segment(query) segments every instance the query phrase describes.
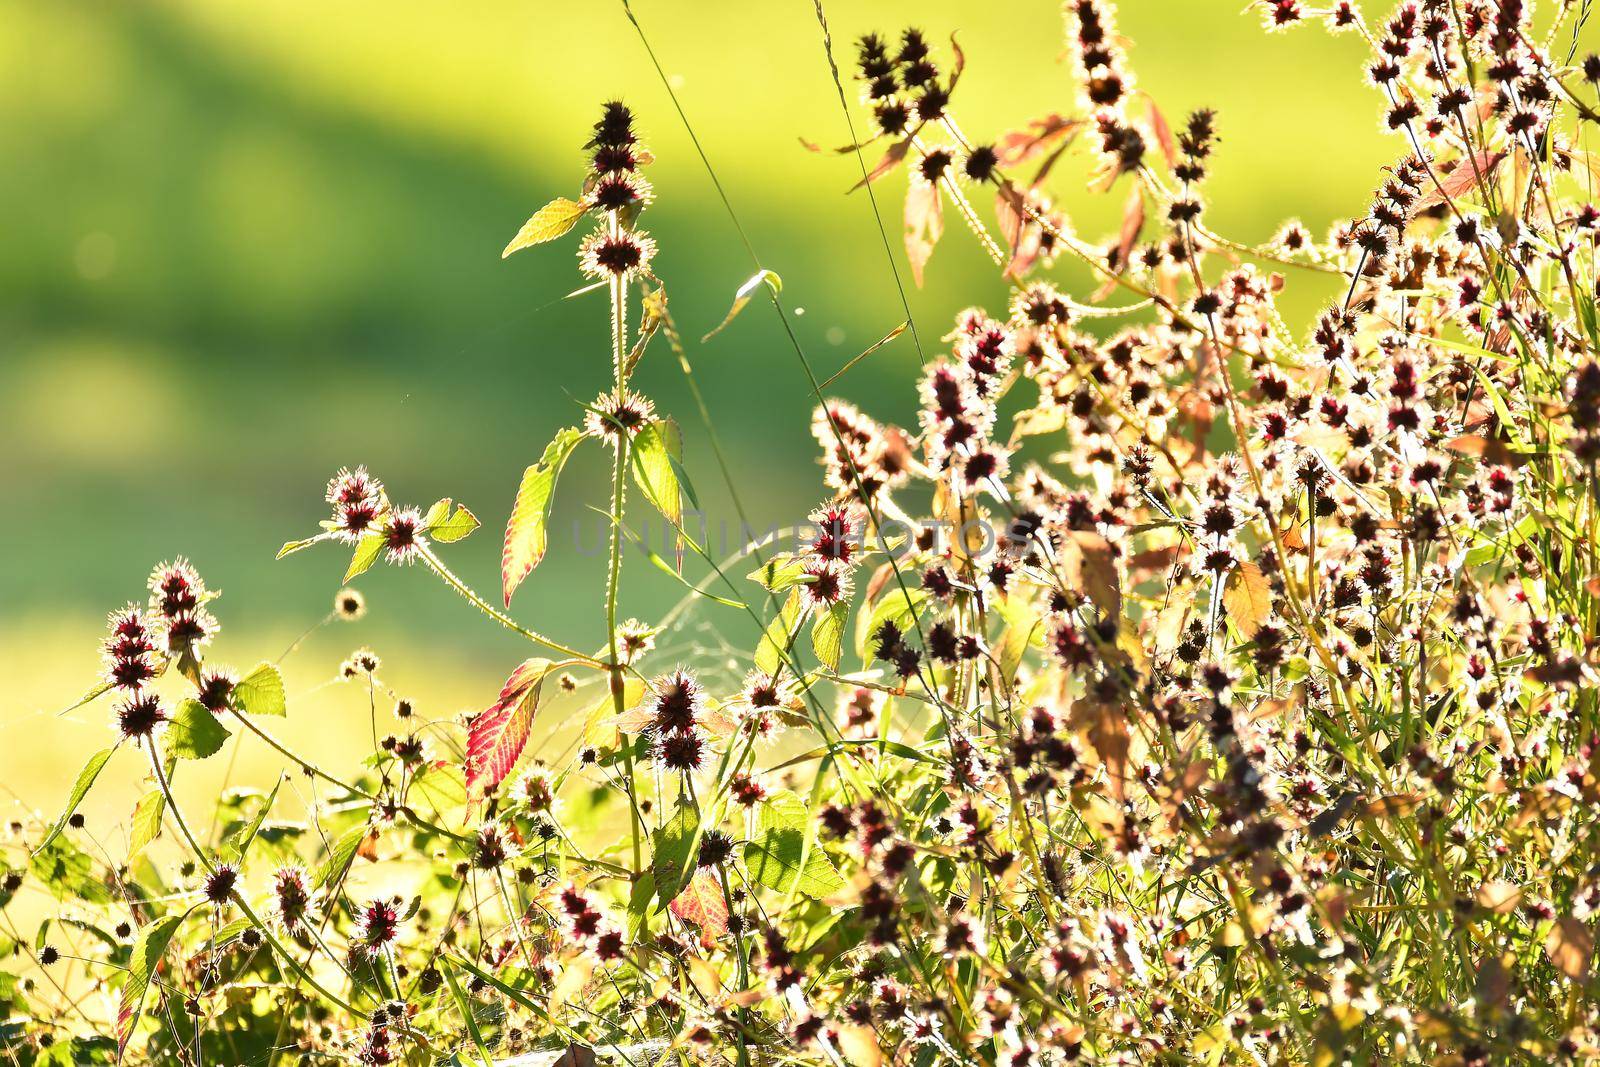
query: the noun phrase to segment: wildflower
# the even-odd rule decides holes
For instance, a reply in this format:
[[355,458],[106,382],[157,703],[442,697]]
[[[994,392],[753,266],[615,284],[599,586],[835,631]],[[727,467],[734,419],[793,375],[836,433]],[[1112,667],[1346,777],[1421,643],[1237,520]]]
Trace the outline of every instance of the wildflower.
[[688,733],[695,729],[703,713],[705,700],[702,688],[691,673],[679,670],[655,679],[652,687],[655,692],[650,705],[653,729],[660,733]]
[[334,599],[334,612],[339,619],[349,622],[357,621],[366,614],[366,602],[364,596],[358,591],[352,588],[344,588],[337,593]]
[[273,893],[276,916],[285,930],[291,933],[299,932],[303,928],[309,914],[312,900],[308,879],[304,870],[296,865],[278,868],[273,878]]
[[342,467],[329,482],[325,498],[333,509],[331,527],[339,539],[353,544],[363,535],[373,529],[385,505],[383,484],[370,476],[364,467],[357,467],[354,471]]
[[512,790],[512,797],[533,813],[545,813],[552,812],[556,805],[555,785],[553,777],[547,769],[535,766],[528,769],[518,778]]
[[619,211],[646,207],[653,199],[654,193],[650,183],[642,175],[632,171],[616,171],[600,175],[592,182],[586,199],[595,206],[606,211]]
[[203,892],[207,900],[218,905],[226,903],[231,897],[238,881],[238,869],[235,865],[224,863],[219,865],[206,876],[203,886]]
[[355,930],[352,935],[352,947],[356,953],[369,957],[379,955],[397,940],[401,920],[398,908],[399,898],[372,900],[359,911]]
[[706,747],[704,739],[695,732],[671,732],[662,734],[655,738],[653,745],[653,753],[657,761],[665,768],[686,773],[697,771],[703,763]]
[[60,958],[60,953],[53,945],[45,944],[39,948],[37,956],[40,964],[47,967],[56,963]]
[[150,593],[150,610],[168,619],[196,611],[204,601],[206,594],[205,586],[197,573],[187,560],[180,558],[172,562],[159,564],[153,571],[148,582]]
[[620,279],[627,280],[650,273],[650,263],[656,251],[656,242],[646,233],[627,230],[621,230],[615,233],[596,231],[584,239],[580,246],[580,268],[585,276],[602,280]]
[[124,738],[137,740],[151,736],[159,725],[168,718],[160,699],[153,693],[136,691],[117,706],[117,727]]
[[224,668],[210,670],[203,675],[199,685],[196,699],[201,705],[214,714],[220,714],[229,707],[237,681],[235,674],[231,671]]
[[697,865],[701,867],[711,867],[719,865],[727,861],[733,853],[733,840],[728,834],[716,829],[702,831],[697,854]]
[[391,563],[400,565],[409,564],[415,560],[427,541],[422,535],[424,521],[421,513],[417,508],[409,507],[390,512],[379,531],[383,538],[386,558]]
[[472,857],[473,866],[481,870],[495,870],[514,860],[518,850],[514,843],[509,840],[502,828],[492,822],[482,826],[478,832]]
[[632,664],[654,648],[656,633],[655,628],[636,619],[631,618],[621,623],[617,628],[618,652],[625,664]]
[[848,503],[835,505],[827,505],[812,512],[809,518],[817,531],[811,545],[811,553],[822,560],[848,564],[856,551],[860,547],[865,524],[865,511],[859,504]]
[[607,101],[603,106],[601,119],[594,125],[594,133],[589,146],[621,146],[634,144],[636,140],[636,134],[633,128],[633,116],[631,110],[619,100]]
[[349,679],[363,675],[374,676],[381,666],[381,658],[374,652],[367,648],[360,648],[353,652],[345,661],[341,667],[340,673],[342,678]]
[[802,583],[799,587],[803,590],[805,600],[815,607],[824,610],[840,603],[848,603],[853,590],[853,581],[848,571],[834,562],[808,563],[802,570]]
[[656,421],[654,405],[648,398],[626,389],[619,399],[614,390],[600,394],[590,406],[585,416],[585,431],[589,436],[607,441],[615,447],[619,435],[625,435],[630,441],[642,430]]

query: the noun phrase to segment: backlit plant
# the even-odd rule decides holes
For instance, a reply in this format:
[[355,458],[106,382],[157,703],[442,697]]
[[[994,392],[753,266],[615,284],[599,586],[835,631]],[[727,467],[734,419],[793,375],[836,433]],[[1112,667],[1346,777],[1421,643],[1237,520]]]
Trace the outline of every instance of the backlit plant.
[[[374,753],[355,773],[337,777],[262,724],[292,710],[274,662],[239,673],[210,661],[217,597],[183,560],[155,568],[146,598],[111,614],[98,685],[115,740],[89,761],[55,822],[18,828],[0,897],[51,891],[62,905],[32,940],[37,963],[3,974],[3,1046],[15,1062],[361,1062],[696,1063],[1531,1064],[1600,1058],[1593,951],[1599,888],[1600,380],[1592,134],[1600,57],[1573,61],[1587,6],[1488,0],[1408,0],[1380,19],[1346,3],[1257,2],[1269,30],[1313,23],[1358,37],[1397,152],[1364,211],[1320,239],[1292,221],[1260,248],[1223,238],[1207,226],[1207,176],[1226,118],[1198,109],[1175,123],[1140,89],[1108,2],[1068,0],[1062,13],[1077,95],[1066,107],[985,142],[958,123],[963,56],[911,30],[858,42],[853,95],[835,69],[866,199],[905,170],[904,255],[920,284],[953,210],[1009,291],[1004,304],[964,309],[942,336],[910,316],[881,343],[917,346],[917,423],[894,427],[825,388],[796,340],[825,484],[793,543],[752,543],[722,561],[685,526],[685,435],[631,381],[639,361],[666,346],[686,375],[733,500],[740,498],[638,219],[655,198],[632,112],[605,104],[577,199],[552,200],[524,225],[506,255],[584,227],[578,269],[609,300],[610,375],[526,471],[509,509],[498,605],[454,573],[442,555],[480,525],[464,505],[400,506],[364,467],[337,471],[321,532],[282,549],[348,548],[347,584],[381,562],[420,565],[534,650],[466,721],[427,721],[381,680],[382,660],[362,649],[338,669],[374,714]],[[547,554],[552,500],[564,465],[591,440],[611,458],[603,647],[587,651],[509,615],[514,592]],[[654,626],[623,615],[632,491],[674,531],[675,552],[633,554],[677,575],[738,651],[734,674],[678,656],[681,609]],[[174,799],[171,777],[242,729],[319,787],[309,824],[284,821],[279,791],[222,796],[211,836]],[[110,759],[144,759],[150,777],[120,857],[82,848],[72,814]],[[1070,153],[1088,155],[1092,188],[1124,204],[1118,231],[1097,242],[1078,235],[1050,182]],[[574,750],[548,753],[529,739],[553,689],[587,707]],[[346,891],[351,868],[381,856],[414,864],[411,895],[373,898]],[[1333,295],[1304,330],[1283,321],[1275,303],[1290,274]],[[759,297],[790,327],[777,275],[759,265],[715,335]],[[345,588],[329,619],[361,617],[365,599]],[[377,738],[380,699],[399,725]]]

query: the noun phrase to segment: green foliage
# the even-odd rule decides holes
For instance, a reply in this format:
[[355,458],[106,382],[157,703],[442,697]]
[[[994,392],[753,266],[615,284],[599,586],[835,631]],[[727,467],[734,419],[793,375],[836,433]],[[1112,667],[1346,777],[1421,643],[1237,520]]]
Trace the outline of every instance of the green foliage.
[[175,759],[205,759],[219,751],[230,734],[213,713],[192,698],[181,703],[171,718],[163,737],[163,747],[168,756]]

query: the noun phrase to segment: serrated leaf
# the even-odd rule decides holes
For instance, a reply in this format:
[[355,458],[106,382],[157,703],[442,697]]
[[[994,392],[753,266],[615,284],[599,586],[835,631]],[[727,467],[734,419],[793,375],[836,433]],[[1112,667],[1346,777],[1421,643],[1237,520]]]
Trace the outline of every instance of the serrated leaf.
[[343,580],[346,584],[372,567],[380,557],[385,545],[385,539],[381,534],[369,533],[363,535],[358,542],[353,554],[351,562],[344,576]]
[[186,698],[172,715],[163,737],[163,749],[170,757],[180,759],[205,759],[219,751],[230,733],[213,714],[196,700]]
[[758,646],[754,659],[757,669],[768,675],[775,674],[787,654],[801,607],[800,589],[792,589],[782,608],[769,624]]
[[837,668],[842,654],[844,633],[850,605],[842,601],[830,606],[826,611],[819,613],[813,624],[812,633],[813,649],[819,661],[831,668]]
[[543,683],[551,668],[550,660],[532,657],[519,665],[505,683],[495,703],[472,719],[469,729],[465,765],[465,782],[469,793],[492,788],[500,783],[512,770],[527,741],[538,706]]
[[118,1057],[119,1061],[125,1051],[137,1023],[151,981],[183,916],[175,914],[158,918],[141,929],[133,947],[119,1008],[117,1023]]
[[782,280],[776,273],[770,270],[762,269],[745,282],[737,291],[731,307],[721,323],[702,338],[702,343],[706,342],[724,330],[747,305],[758,288],[764,284],[775,294],[782,291]]
[[236,683],[232,694],[236,705],[250,715],[286,716],[286,693],[281,673],[275,665],[263,661]]
[[286,556],[302,550],[329,538],[329,534],[325,533],[308,538],[288,542],[283,545],[276,554],[275,559],[281,559]]
[[315,886],[319,889],[326,889],[342,876],[366,841],[370,834],[370,829],[366,823],[361,823],[350,828],[337,839],[330,852],[328,859],[318,868],[315,879]]
[[583,204],[562,197],[558,197],[539,209],[523,226],[502,252],[503,259],[524,248],[559,238],[571,230],[583,216],[586,210]]
[[1271,612],[1270,584],[1257,564],[1247,561],[1234,568],[1226,578],[1223,593],[1223,603],[1231,620],[1246,639],[1253,639],[1266,622]]
[[275,801],[283,780],[281,776],[271,792],[267,795],[250,821],[242,826],[224,842],[224,846],[233,862],[241,863],[254,841]]
[[424,532],[440,543],[452,543],[463,539],[479,528],[480,524],[475,515],[463,505],[456,505],[454,512],[450,511],[451,500],[446,499],[434,504],[434,510],[443,505],[442,513],[436,516],[431,509],[425,524]]
[[805,576],[807,561],[806,557],[787,553],[781,553],[772,557],[761,567],[749,574],[749,578],[761,584],[770,591],[779,592],[792,588],[799,584]]
[[566,428],[557,433],[538,462],[525,469],[506,531],[502,560],[502,579],[505,604],[509,607],[513,592],[542,559],[548,547],[548,518],[553,494],[561,469],[584,435],[575,428]]
[[30,858],[29,870],[40,885],[44,886],[61,901],[74,898],[90,904],[108,904],[112,898],[105,880],[96,875],[94,863],[89,856],[66,839],[58,837],[49,844],[36,850]]
[[676,469],[682,458],[681,434],[676,423],[669,418],[648,425],[634,437],[630,449],[633,476],[647,500],[676,528],[682,521],[682,495]]
[[839,892],[846,885],[839,873],[809,838],[810,819],[805,804],[792,792],[784,791],[773,795],[762,807],[758,819],[759,833],[744,848],[744,860],[750,876],[760,883],[785,894],[793,892],[819,899]]
[[136,804],[130,819],[130,838],[128,858],[129,862],[160,834],[165,810],[165,796],[160,790],[153,790],[142,797]]
[[35,850],[35,854],[41,852],[54,841],[84,798],[105,765],[115,751],[114,746],[95,753],[89,759],[81,771],[70,793],[66,806],[44,839]]
[[729,914],[723,889],[710,870],[700,869],[669,905],[669,910],[680,919],[698,926],[706,936],[721,936],[727,934]]
[[663,902],[673,901],[682,890],[695,866],[690,851],[694,848],[698,829],[698,819],[694,810],[690,805],[680,800],[672,818],[652,834],[652,864],[658,899]]

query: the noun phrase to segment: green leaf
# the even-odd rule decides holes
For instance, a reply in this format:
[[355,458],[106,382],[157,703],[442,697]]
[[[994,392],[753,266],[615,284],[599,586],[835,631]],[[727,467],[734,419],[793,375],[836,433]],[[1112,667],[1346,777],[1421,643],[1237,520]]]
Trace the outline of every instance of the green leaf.
[[381,534],[369,533],[363,535],[357,544],[348,569],[342,580],[347,583],[372,567],[377,561],[385,547],[385,539]]
[[583,216],[586,209],[583,204],[564,198],[558,197],[539,209],[523,226],[502,252],[503,259],[524,248],[559,238],[571,230]]
[[286,716],[286,696],[284,683],[280,672],[276,666],[267,662],[262,662],[236,683],[233,692],[234,701],[240,709],[252,715]]
[[468,796],[462,769],[458,766],[443,762],[439,762],[426,767],[412,779],[411,792],[417,794],[442,815],[466,804]]
[[196,700],[186,699],[181,703],[169,722],[163,738],[163,750],[174,759],[204,759],[214,754],[220,749],[230,733],[213,714]]
[[699,825],[697,815],[692,807],[681,799],[672,818],[652,834],[653,848],[652,864],[658,900],[664,905],[677,897],[696,867],[690,851],[695,848]]
[[152,976],[156,973],[172,938],[184,916],[179,913],[156,919],[141,929],[132,950],[126,982],[123,987],[117,1023],[119,1057],[126,1048],[138,1021]]
[[283,545],[276,554],[275,559],[280,559],[328,539],[331,535],[327,532],[312,537],[288,542]]
[[90,857],[65,838],[57,838],[48,845],[37,850],[30,859],[29,868],[32,875],[60,900],[75,898],[90,904],[103,904],[111,902],[111,894],[104,880],[96,876],[94,864]]
[[334,844],[327,860],[318,868],[315,879],[316,888],[325,889],[341,878],[352,862],[357,851],[370,832],[368,825],[364,821],[348,829]]
[[806,558],[788,553],[780,553],[768,560],[763,566],[752,572],[748,577],[774,592],[780,592],[800,584],[805,576]]
[[227,838],[223,845],[233,862],[241,863],[260,830],[268,813],[272,807],[283,781],[281,776],[273,789],[264,799],[252,819]]
[[830,668],[838,668],[843,648],[843,637],[850,606],[848,602],[842,600],[818,615],[813,623],[812,634],[813,649],[818,659]]
[[40,852],[58,836],[89,790],[97,777],[115,750],[114,746],[95,753],[90,758],[81,771],[70,794],[65,808],[35,852]]
[[502,579],[505,604],[509,607],[513,592],[542,559],[548,547],[548,520],[554,489],[562,467],[584,435],[577,428],[566,428],[557,433],[539,461],[525,469],[507,527],[502,559]]
[[761,808],[758,818],[759,833],[744,848],[745,863],[750,876],[760,883],[785,894],[796,893],[820,899],[844,889],[844,880],[823,853],[815,846],[809,835],[810,815],[804,803],[793,792],[783,791],[773,795]]
[[737,291],[731,307],[722,322],[702,338],[702,343],[706,342],[726,328],[741,311],[747,306],[757,289],[764,283],[775,295],[782,290],[782,280],[774,271],[763,269],[746,281]]
[[436,503],[430,511],[425,522],[424,532],[440,543],[452,543],[463,539],[479,528],[480,524],[474,514],[463,505],[457,505],[452,513],[450,509],[451,501],[447,498]]
[[682,463],[682,437],[677,425],[672,419],[664,419],[647,426],[634,437],[631,446],[633,476],[646,498],[675,528],[682,525],[682,497],[675,463]]
[[792,634],[801,610],[800,589],[792,589],[781,610],[769,624],[758,646],[754,659],[757,668],[768,675],[775,674],[786,656],[791,643]]
[[165,807],[165,796],[160,790],[153,790],[141,798],[135,806],[130,821],[130,841],[128,858],[130,862],[151,842],[158,836],[161,831]]

